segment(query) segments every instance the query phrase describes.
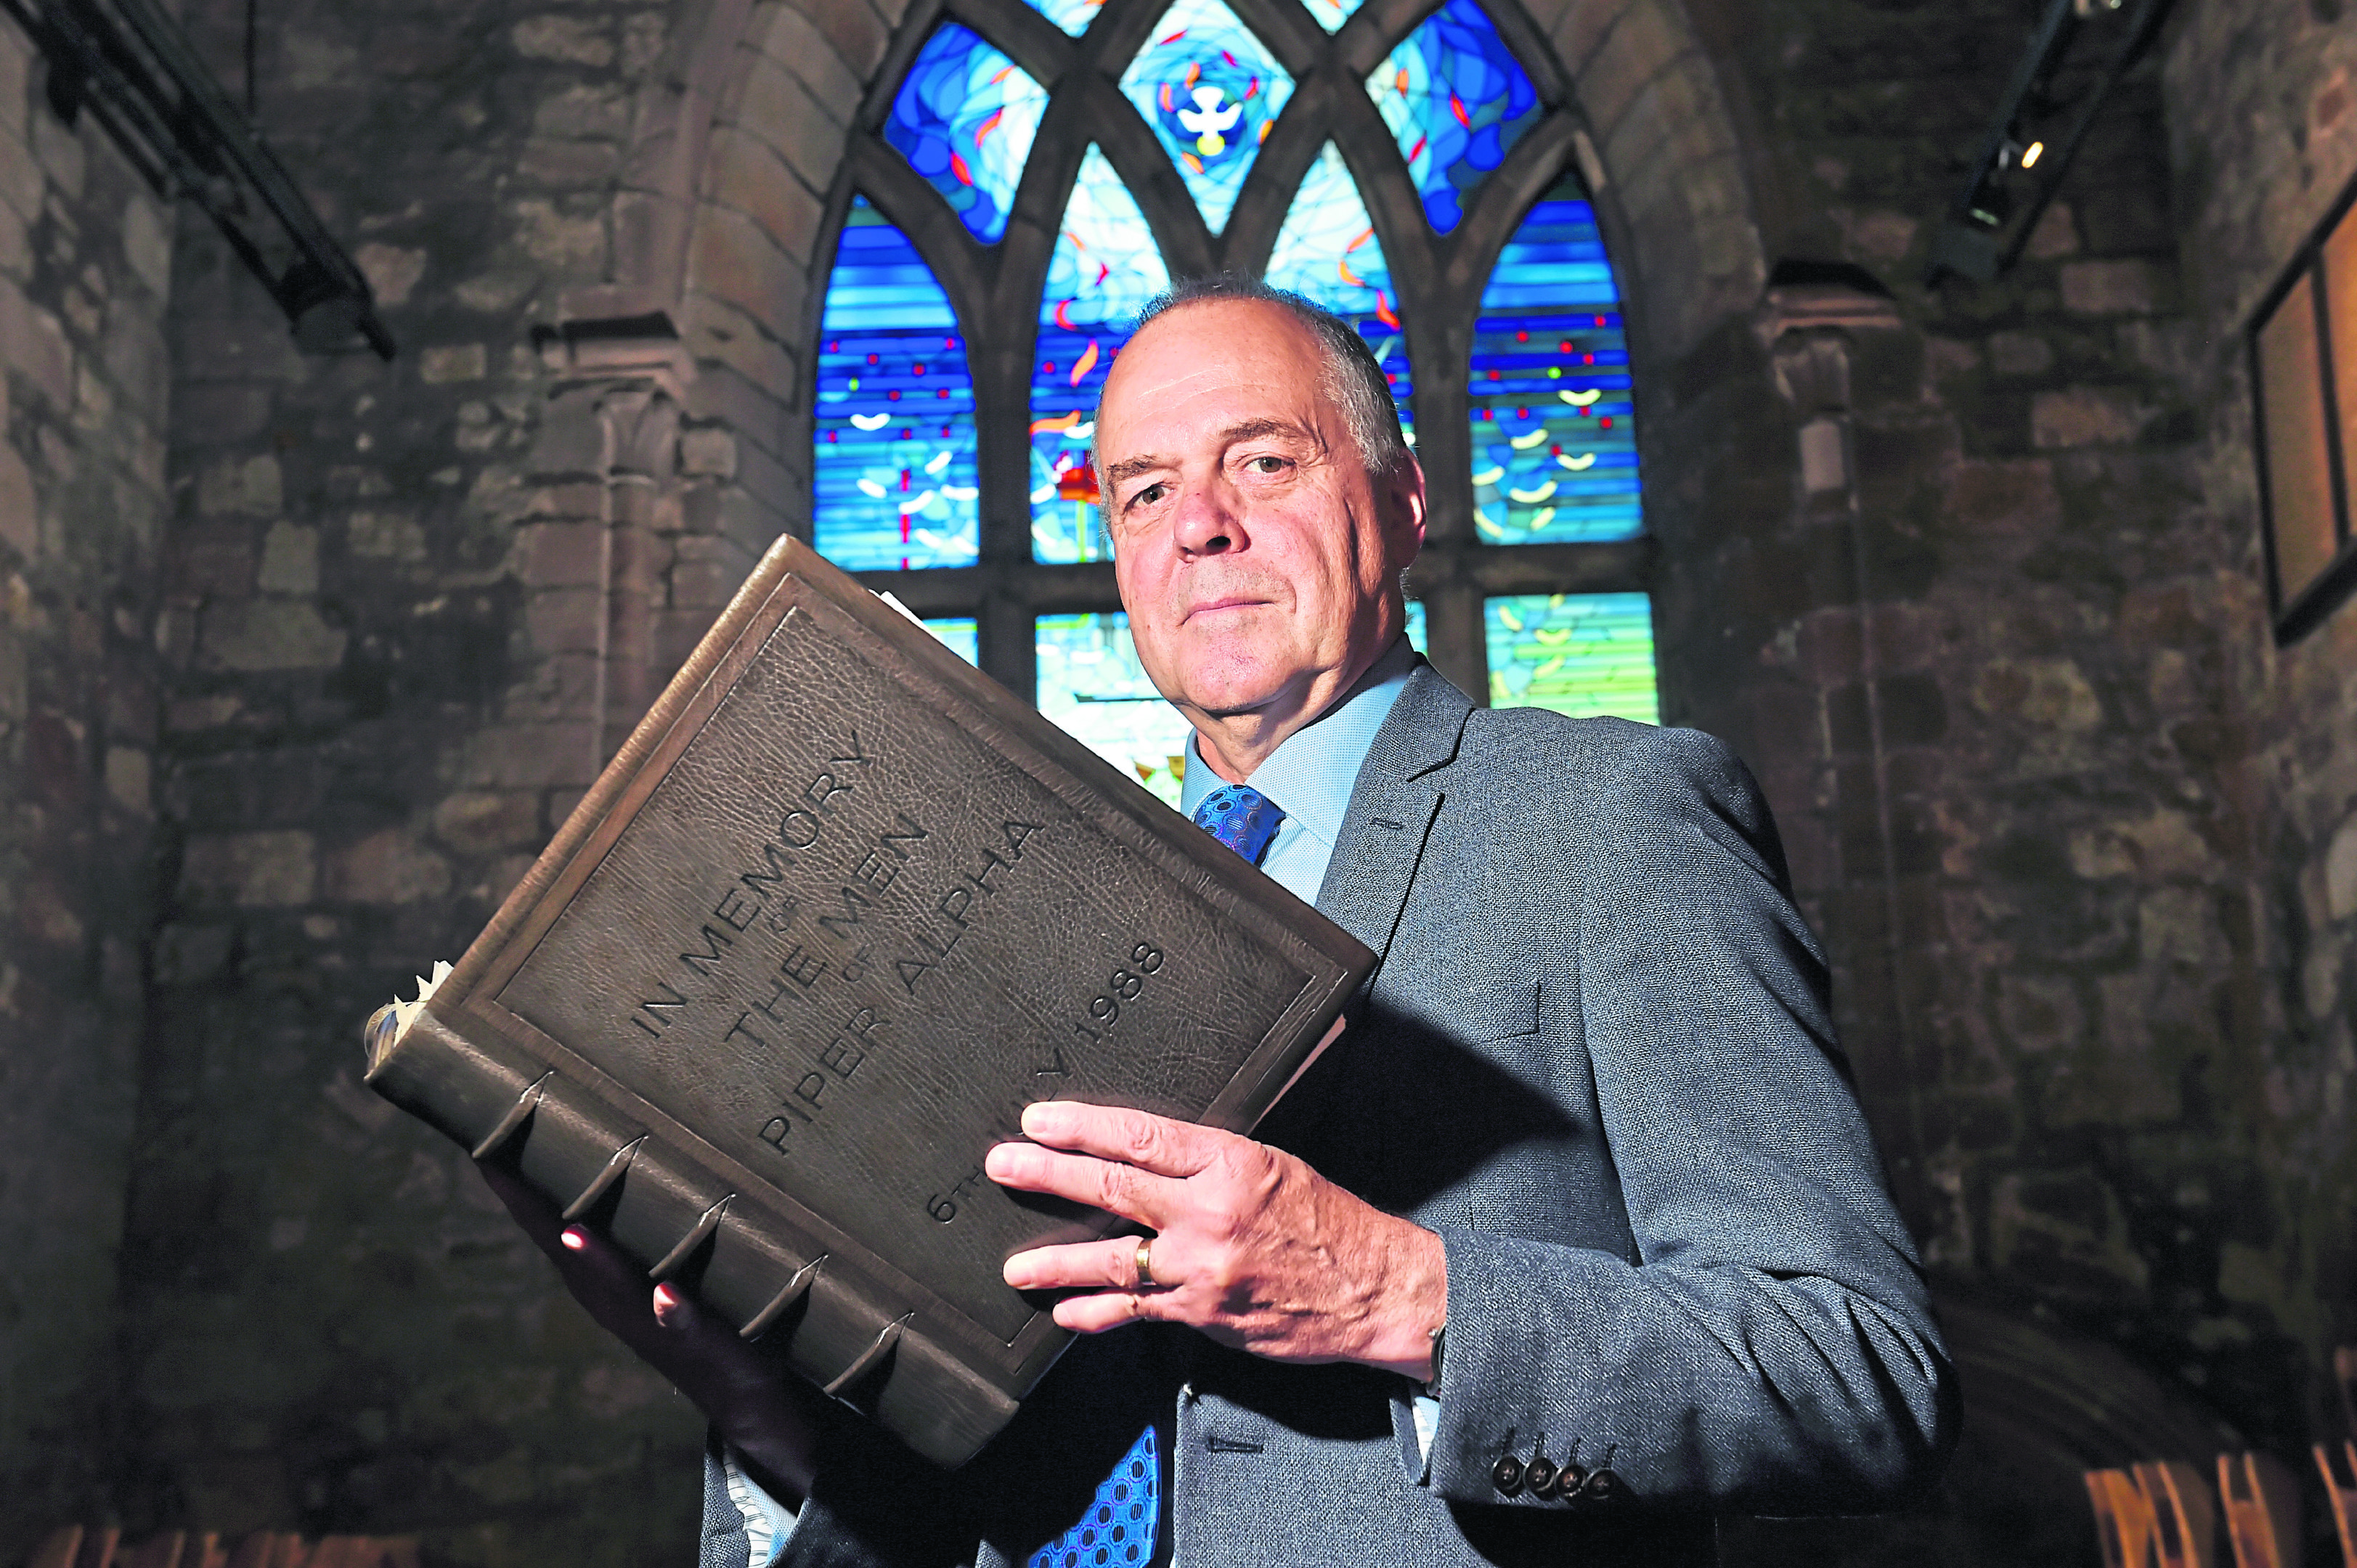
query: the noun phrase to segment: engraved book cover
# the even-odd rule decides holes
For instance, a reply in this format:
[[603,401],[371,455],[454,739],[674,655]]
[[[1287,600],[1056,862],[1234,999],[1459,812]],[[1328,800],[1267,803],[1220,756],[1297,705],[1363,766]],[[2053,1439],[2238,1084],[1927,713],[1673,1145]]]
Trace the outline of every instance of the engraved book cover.
[[368,1026],[369,1084],[485,1158],[502,1158],[573,1217],[598,1224],[656,1278],[676,1278],[749,1337],[773,1337],[793,1367],[941,1464],[959,1465],[997,1433],[1068,1340],[1039,1299],[1004,1285],[1001,1262],[1024,1247],[1112,1233],[1113,1217],[997,1188],[979,1167],[1033,1099],[1085,1098],[1247,1131],[1308,1062],[1374,960],[1363,947],[799,542],[783,539],[769,554],[518,888],[455,966]]

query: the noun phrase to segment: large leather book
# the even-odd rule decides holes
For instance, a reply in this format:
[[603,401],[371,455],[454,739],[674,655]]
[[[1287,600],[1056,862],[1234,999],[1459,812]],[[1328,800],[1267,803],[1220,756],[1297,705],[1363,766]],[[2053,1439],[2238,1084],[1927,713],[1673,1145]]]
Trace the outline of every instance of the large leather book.
[[925,629],[790,539],[770,553],[497,916],[428,995],[371,1020],[367,1082],[485,1159],[503,1158],[573,1218],[598,1224],[654,1277],[678,1279],[747,1337],[778,1340],[793,1368],[942,1465],[962,1464],[1003,1426],[1067,1342],[1042,1297],[1004,1284],[1002,1261],[1024,1247],[1113,1234],[1112,1216],[997,1188],[979,1167],[1032,1100],[1075,1097],[1247,1131],[1313,1057],[1374,959],[1361,944],[937,643]]

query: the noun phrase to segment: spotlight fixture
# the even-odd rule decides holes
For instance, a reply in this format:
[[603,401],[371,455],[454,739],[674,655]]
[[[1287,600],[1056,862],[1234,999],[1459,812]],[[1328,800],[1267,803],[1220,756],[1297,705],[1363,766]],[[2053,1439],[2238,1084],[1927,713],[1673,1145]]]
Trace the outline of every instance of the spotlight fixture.
[[176,23],[152,0],[0,0],[3,9],[25,28],[47,60],[47,96],[51,108],[70,125],[86,110],[159,195],[190,198],[210,216],[228,243],[287,316],[299,346],[313,352],[335,352],[364,345],[389,361],[397,349],[377,313],[366,277],[332,237],[284,168],[230,102]]
[[[1925,282],[1935,285],[1952,274],[1986,283],[2012,267],[2062,180],[2102,105],[2151,44],[2174,0],[2139,0],[2124,18],[2128,0],[2050,0],[1970,168],[1968,177],[1933,238]],[[2095,50],[2109,49],[2099,66],[2071,58],[2083,33],[2092,28]]]

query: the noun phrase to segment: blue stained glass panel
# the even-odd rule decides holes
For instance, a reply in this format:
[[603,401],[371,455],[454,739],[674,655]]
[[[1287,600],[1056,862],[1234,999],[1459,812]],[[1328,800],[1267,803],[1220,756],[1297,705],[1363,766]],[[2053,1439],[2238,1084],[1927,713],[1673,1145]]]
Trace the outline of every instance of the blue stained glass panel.
[[1355,183],[1334,145],[1329,142],[1307,173],[1275,241],[1265,277],[1271,285],[1291,290],[1354,323],[1383,368],[1410,443],[1414,440],[1409,401],[1413,390],[1405,342],[1387,263]]
[[909,569],[971,565],[977,560],[978,521],[974,402],[964,349],[949,300],[908,239],[860,197],[855,197],[843,231],[823,314],[816,381],[813,541],[821,553],[845,569]]
[[1093,413],[1106,374],[1137,313],[1150,298],[1168,286],[1168,275],[1143,214],[1103,153],[1092,145],[1084,156],[1051,257],[1035,350],[1031,398],[1031,491],[1034,555],[1042,562],[1064,564],[1109,558],[1093,474],[1088,464]]
[[1420,653],[1428,653],[1426,639],[1426,617],[1425,606],[1419,601],[1411,600],[1406,603],[1406,634],[1413,647]]
[[1657,725],[1659,711],[1649,596],[1641,593],[1514,596],[1489,599],[1485,605],[1491,703],[1493,707],[1540,706],[1577,717],[1613,715]]
[[1373,102],[1399,142],[1428,220],[1437,231],[1450,232],[1462,219],[1464,199],[1544,113],[1534,85],[1476,0],[1451,0],[1403,40],[1367,81]]
[[1130,63],[1120,80],[1121,88],[1155,128],[1212,231],[1222,230],[1259,146],[1290,95],[1291,78],[1222,0],[1178,0],[1157,24],[1149,42]]
[[1473,478],[1477,534],[1491,543],[1623,540],[1643,532],[1631,375],[1619,295],[1592,209],[1577,180],[1566,178],[1544,195],[1505,247],[1480,303],[1471,361]]
[[1138,663],[1125,614],[1042,616],[1036,620],[1037,703],[1041,712],[1106,760],[1139,779],[1149,790],[1177,809],[1189,725],[1158,693]]
[[1028,0],[1032,6],[1070,36],[1080,37],[1103,7],[1105,0]]
[[936,28],[913,62],[883,127],[883,135],[948,202],[976,238],[993,243],[1005,234],[1011,202],[1048,99],[1047,91],[1003,54],[969,29],[952,22]]
[[1308,8],[1318,22],[1329,33],[1336,31],[1359,9],[1362,0],[1305,0]]

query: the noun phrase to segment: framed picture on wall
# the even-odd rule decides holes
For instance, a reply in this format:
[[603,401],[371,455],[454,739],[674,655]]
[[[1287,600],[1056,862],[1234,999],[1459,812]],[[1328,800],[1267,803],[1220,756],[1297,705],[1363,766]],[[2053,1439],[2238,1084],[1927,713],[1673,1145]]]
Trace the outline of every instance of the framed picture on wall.
[[2357,467],[2357,184],[2352,184],[2300,249],[2253,317],[2248,335],[2266,566],[2277,644],[2288,644],[2313,629],[2357,587],[2357,548],[2352,548],[2350,485]]

